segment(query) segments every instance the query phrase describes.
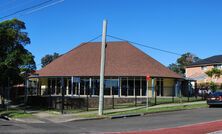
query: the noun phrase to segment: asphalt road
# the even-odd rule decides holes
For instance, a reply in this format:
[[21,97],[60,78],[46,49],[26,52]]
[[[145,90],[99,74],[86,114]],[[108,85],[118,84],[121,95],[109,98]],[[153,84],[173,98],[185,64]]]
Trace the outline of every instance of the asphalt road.
[[116,132],[125,132],[129,131],[148,130],[152,129],[165,128],[174,127],[192,124],[213,121],[218,120],[222,120],[222,108],[202,108],[200,109],[195,109],[191,110],[179,111],[163,113],[153,114],[145,116],[125,118],[123,119],[111,119],[95,120],[81,121],[77,121],[62,123],[53,123],[49,122],[45,123],[35,123],[29,124],[10,121],[0,120],[0,133],[17,133],[15,134],[22,133],[20,134],[27,133],[75,133],[73,134],[82,133],[93,133]]

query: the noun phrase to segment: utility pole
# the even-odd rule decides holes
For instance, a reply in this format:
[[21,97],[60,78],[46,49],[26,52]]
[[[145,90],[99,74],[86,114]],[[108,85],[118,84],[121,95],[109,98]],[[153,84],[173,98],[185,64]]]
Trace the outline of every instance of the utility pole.
[[149,81],[147,79],[147,90],[146,88],[147,93],[146,96],[147,94],[146,103],[146,107],[148,110],[149,104]]
[[105,52],[106,38],[107,22],[105,19],[103,22],[103,28],[102,37],[101,52],[101,58],[100,73],[100,86],[99,101],[99,108],[98,115],[102,115],[103,113],[103,109],[104,97],[103,99],[104,93],[104,77],[105,61],[105,54],[106,56]]
[[[26,79],[25,79],[25,93],[24,93],[24,113],[26,112],[27,102],[28,101],[28,89],[29,89],[29,80],[28,77],[26,76]],[[27,75],[27,74],[26,74]]]
[[61,86],[62,93],[62,97],[61,110],[61,114],[64,114],[64,99],[65,91],[64,82],[64,78],[62,76],[61,81],[62,88]]
[[146,78],[146,86],[147,90],[146,88],[147,93],[146,96],[147,94],[146,103],[146,107],[148,110],[149,104],[149,85],[150,75],[147,75]]

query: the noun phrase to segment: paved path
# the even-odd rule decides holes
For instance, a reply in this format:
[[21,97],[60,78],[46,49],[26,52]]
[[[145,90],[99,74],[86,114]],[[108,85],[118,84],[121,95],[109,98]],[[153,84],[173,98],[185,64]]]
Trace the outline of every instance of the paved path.
[[[43,111],[45,112],[36,112],[36,114],[33,114],[37,117],[36,118],[30,119],[17,119],[17,121],[33,123],[39,123],[43,122],[43,123],[48,121],[49,122],[59,123],[78,120],[85,119],[79,117],[84,115],[91,114],[97,114],[98,112],[98,111],[80,112],[81,113],[71,114],[67,114],[61,115],[60,113],[54,114],[50,113]],[[171,104],[166,104],[158,105],[150,107],[150,109],[156,108],[167,107],[175,106],[188,105],[199,104],[203,104],[207,102],[205,101],[200,101],[198,102],[194,102]],[[145,106],[140,106],[138,107],[125,108],[119,109],[115,109],[105,110],[104,113],[118,112],[127,111],[138,109],[145,108]],[[38,120],[39,118],[39,122]]]
[[[91,133],[95,134],[112,132],[132,132],[145,131],[162,128],[166,129],[171,128],[179,127],[181,126],[199,123],[213,121],[218,120],[222,120],[222,108],[199,108],[201,109],[196,109],[180,111],[161,113],[138,117],[134,117],[122,119],[112,119],[114,120],[108,119],[99,120],[79,121],[74,121],[62,123],[21,123],[10,121],[0,121],[0,133],[14,133],[19,134],[19,133],[23,134],[28,133],[50,133],[54,134],[59,133],[74,133],[76,134]],[[222,125],[218,128],[222,129]],[[213,131],[218,131],[216,130],[210,130]]]

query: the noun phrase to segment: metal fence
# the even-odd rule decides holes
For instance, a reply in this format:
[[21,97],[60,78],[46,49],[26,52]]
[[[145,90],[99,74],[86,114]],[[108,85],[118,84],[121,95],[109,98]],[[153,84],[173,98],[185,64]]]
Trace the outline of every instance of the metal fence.
[[[30,88],[29,87],[23,95],[19,94],[17,94],[15,101],[18,103],[23,103],[31,106],[42,107],[48,109],[56,109],[60,111],[60,109],[62,113],[67,112],[65,113],[76,111],[87,111],[96,110],[98,109],[98,105],[99,97],[97,96],[92,96],[88,90],[86,90],[86,95],[82,96],[78,95],[74,96],[67,96],[66,97],[65,92],[62,92],[58,95],[53,95],[48,92],[48,94],[42,95],[37,94],[37,92],[32,92],[36,89]],[[104,96],[104,108],[105,110],[110,109],[117,109],[133,107],[146,106],[147,97],[145,96],[137,96],[137,94],[133,95],[135,96],[120,96],[116,95],[108,96]],[[181,93],[177,98],[173,92],[171,96],[158,96],[148,97],[149,107],[162,104],[178,103],[189,102],[200,101],[205,99],[207,97],[203,94],[195,94],[199,92],[194,92],[187,94],[183,94]],[[46,90],[50,92],[50,89]],[[155,90],[155,94],[158,94],[156,93],[156,88]],[[24,103],[25,100],[28,103]],[[165,87],[165,89],[167,88],[169,87]],[[8,95],[8,92],[4,92],[7,93]]]

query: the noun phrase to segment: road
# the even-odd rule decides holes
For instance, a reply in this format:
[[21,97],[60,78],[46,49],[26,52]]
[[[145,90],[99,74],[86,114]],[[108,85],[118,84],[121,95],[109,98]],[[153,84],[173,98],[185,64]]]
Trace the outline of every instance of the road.
[[180,126],[193,124],[218,120],[222,120],[222,108],[202,108],[198,109],[179,111],[162,113],[158,113],[144,116],[137,117],[133,117],[122,119],[112,119],[95,120],[81,121],[77,121],[62,123],[54,123],[50,122],[42,123],[21,123],[12,121],[8,121],[0,120],[0,133],[17,133],[15,134],[22,133],[20,134],[27,133],[76,133],[74,134],[81,133],[94,133],[117,132],[139,131],[143,131],[162,128],[167,128],[176,127]]

